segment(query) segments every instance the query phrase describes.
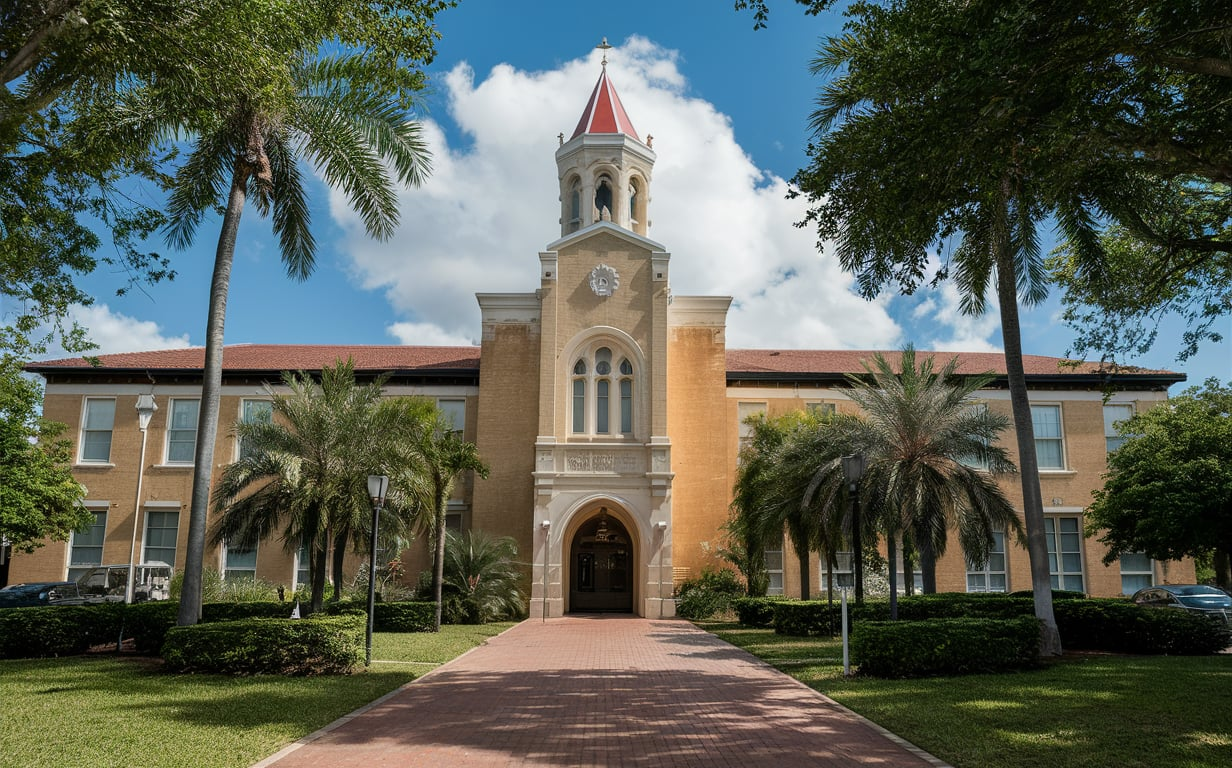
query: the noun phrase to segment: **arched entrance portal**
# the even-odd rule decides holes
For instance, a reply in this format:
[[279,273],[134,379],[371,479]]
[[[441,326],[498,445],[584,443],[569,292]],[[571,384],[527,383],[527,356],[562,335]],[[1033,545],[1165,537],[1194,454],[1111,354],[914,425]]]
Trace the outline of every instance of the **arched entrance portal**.
[[601,508],[598,515],[581,525],[573,537],[570,548],[569,607],[571,612],[614,612],[631,613],[633,609],[633,551],[631,539],[626,529],[619,520],[607,514],[606,508]]

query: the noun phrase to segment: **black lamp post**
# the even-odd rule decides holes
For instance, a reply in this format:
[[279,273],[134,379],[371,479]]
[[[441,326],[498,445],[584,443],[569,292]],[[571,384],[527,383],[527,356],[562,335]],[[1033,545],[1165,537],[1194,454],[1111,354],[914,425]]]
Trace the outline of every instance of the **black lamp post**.
[[368,617],[366,635],[366,666],[371,665],[372,653],[372,640],[374,625],[375,584],[376,558],[379,514],[383,506],[389,482],[388,476],[380,475],[369,475],[367,479],[367,486],[373,509],[371,530],[368,596],[368,603],[367,607]]
[[862,546],[858,486],[865,469],[866,457],[860,453],[841,457],[843,471],[849,486],[852,512],[851,517],[854,578],[856,603],[862,604],[864,594],[863,587]]

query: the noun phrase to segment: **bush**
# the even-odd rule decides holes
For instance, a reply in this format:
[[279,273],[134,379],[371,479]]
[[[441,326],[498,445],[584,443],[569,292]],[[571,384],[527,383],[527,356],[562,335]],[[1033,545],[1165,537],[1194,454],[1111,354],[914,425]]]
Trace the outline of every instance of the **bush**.
[[31,607],[0,609],[0,658],[28,658],[65,656],[84,653],[90,646],[118,640],[120,628],[119,619],[123,608],[122,604],[100,604],[96,605]]
[[338,616],[316,616],[298,620],[261,618],[202,624],[188,627],[174,627],[168,633],[161,652],[170,671],[254,674],[305,675],[347,673],[364,658],[365,623],[362,617],[351,615]]
[[1231,641],[1228,626],[1219,620],[1182,610],[1144,608],[1124,600],[1108,599],[1057,602],[1054,609],[1063,645],[1066,649],[1082,649],[1141,654],[1202,655],[1216,653],[1227,647]]
[[374,614],[374,630],[382,632],[433,632],[435,620],[435,602],[401,602],[376,603]]
[[124,635],[133,639],[135,648],[140,653],[157,654],[163,643],[167,632],[176,625],[178,613],[178,601],[157,601],[126,606],[123,612]]
[[789,599],[781,596],[769,597],[742,597],[732,600],[732,607],[735,611],[739,622],[742,626],[757,627],[771,627],[774,622],[774,612],[776,604]]
[[854,626],[851,636],[852,659],[862,673],[882,677],[905,677],[999,671],[1030,667],[1037,663],[1040,633],[1039,622],[1031,616],[1012,619],[941,619],[891,622],[863,621]]
[[[1082,599],[1087,597],[1086,593],[1069,590],[1062,590],[1054,589],[1052,592],[1053,601]],[[1034,595],[1033,590],[1022,590],[1009,593],[1009,597],[1024,597],[1033,599]]]
[[[831,604],[827,601],[788,601],[775,604],[773,625],[777,634],[793,636],[834,635],[841,632],[842,613],[841,601],[837,600]],[[866,601],[862,606],[848,601],[848,619],[852,626],[858,620],[889,620],[888,601]]]
[[734,572],[726,569],[707,569],[696,579],[683,582],[676,590],[676,614],[684,619],[701,620],[729,611],[734,600],[744,594],[744,587]]

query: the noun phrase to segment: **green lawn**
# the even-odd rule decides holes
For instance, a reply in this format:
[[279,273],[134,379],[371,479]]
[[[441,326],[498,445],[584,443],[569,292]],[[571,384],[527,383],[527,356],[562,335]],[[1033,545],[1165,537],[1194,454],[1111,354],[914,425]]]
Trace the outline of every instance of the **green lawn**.
[[351,675],[308,678],[260,677],[237,678],[214,675],[172,675],[161,672],[157,658],[96,656],[56,659],[0,661],[0,764],[28,767],[95,768],[106,766],[198,766],[202,768],[246,766],[436,667],[511,626],[506,623],[476,627],[444,626],[440,634],[375,634],[372,668]]
[[1001,675],[976,675],[908,680],[844,679],[839,640],[780,637],[771,630],[744,629],[735,624],[701,622],[700,626],[756,655],[844,705],[959,768],[1226,768],[1232,765],[1232,654],[1213,657],[1168,657],[1075,655],[1039,670]]

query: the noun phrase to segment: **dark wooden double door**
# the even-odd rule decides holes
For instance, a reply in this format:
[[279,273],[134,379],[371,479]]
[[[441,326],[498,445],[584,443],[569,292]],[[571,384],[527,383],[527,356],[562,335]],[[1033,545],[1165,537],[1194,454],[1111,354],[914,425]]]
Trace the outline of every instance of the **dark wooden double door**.
[[629,536],[620,524],[609,517],[605,521],[595,520],[582,527],[574,538],[571,549],[570,612],[610,612],[631,613],[633,609],[633,559]]

